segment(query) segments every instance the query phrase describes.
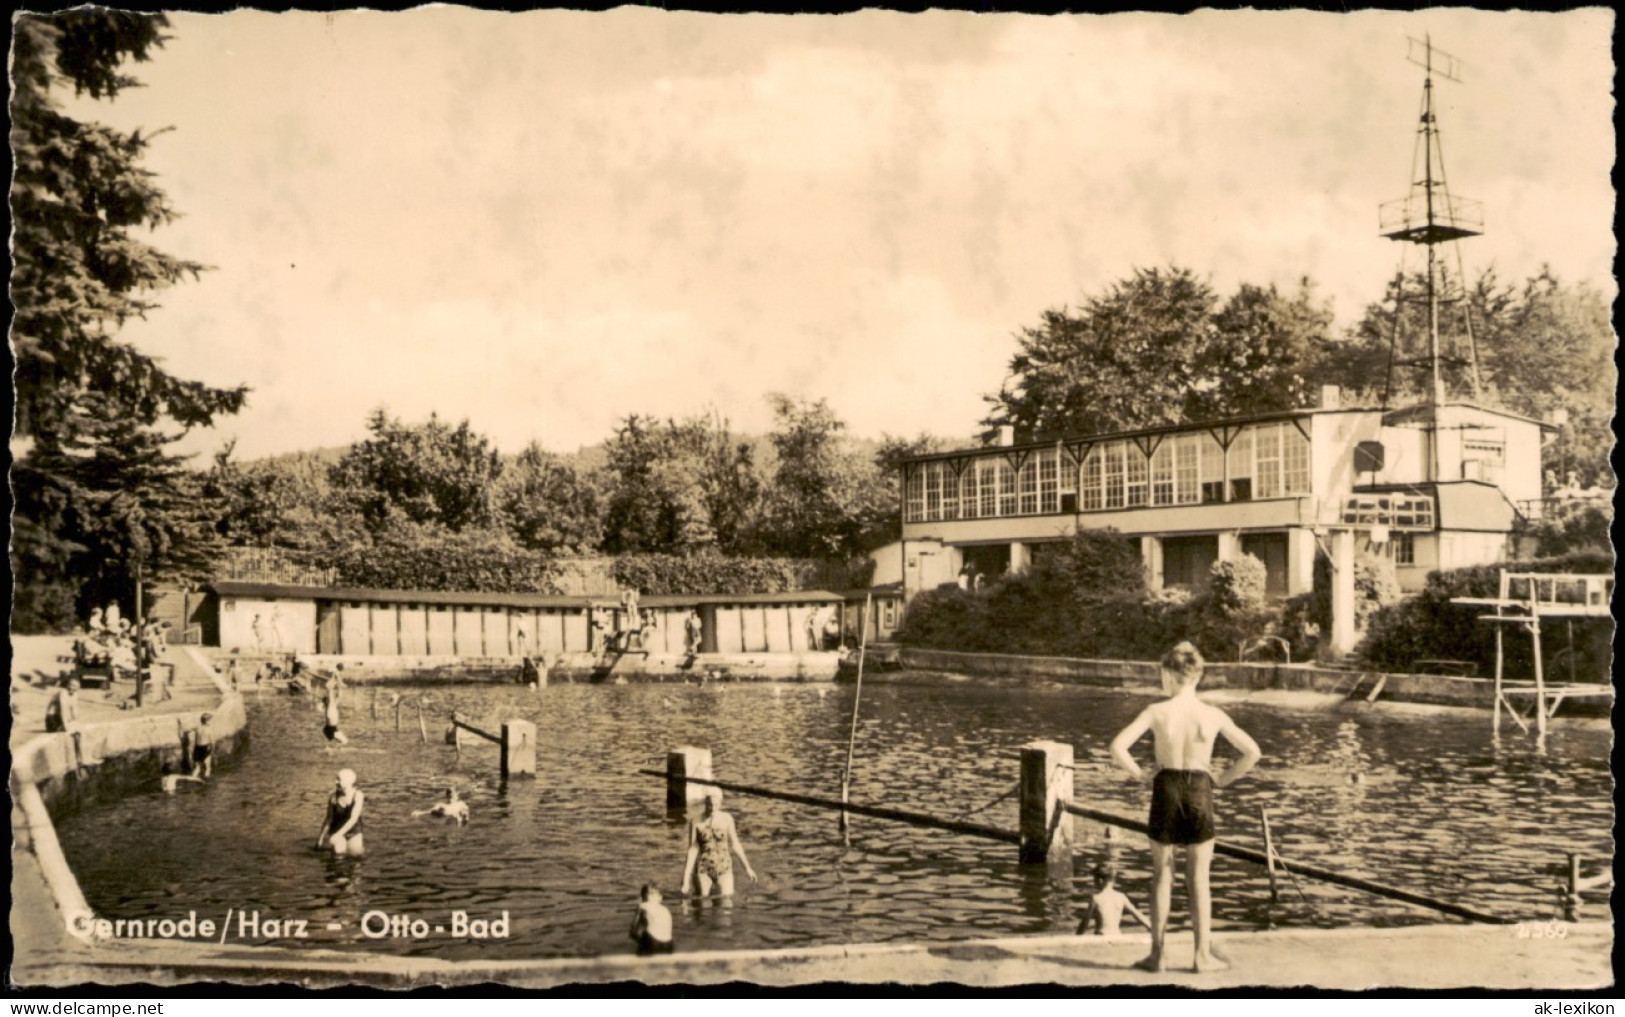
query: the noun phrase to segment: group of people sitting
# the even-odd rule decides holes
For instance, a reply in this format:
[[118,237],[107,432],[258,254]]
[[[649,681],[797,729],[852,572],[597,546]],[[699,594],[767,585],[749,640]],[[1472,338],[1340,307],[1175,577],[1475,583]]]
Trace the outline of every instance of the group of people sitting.
[[[129,619],[121,617],[117,603],[106,607],[92,609],[82,632],[72,644],[75,669],[80,674],[105,668],[109,681],[117,680],[123,672],[133,676],[139,684],[133,703],[143,705],[173,698],[166,677],[151,666],[166,653],[169,623],[150,619],[131,624]],[[120,705],[128,707],[131,701]]]

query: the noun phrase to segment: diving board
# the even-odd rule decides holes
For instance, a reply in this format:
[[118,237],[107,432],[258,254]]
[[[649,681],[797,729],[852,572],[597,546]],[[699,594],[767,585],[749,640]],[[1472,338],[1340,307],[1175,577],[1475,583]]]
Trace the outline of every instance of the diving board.
[[[1613,693],[1609,686],[1562,686],[1548,708],[1541,647],[1541,619],[1610,618],[1615,579],[1612,574],[1566,574],[1501,571],[1497,598],[1452,597],[1452,604],[1493,607],[1496,613],[1479,615],[1479,621],[1494,624],[1496,651],[1493,730],[1498,734],[1503,705],[1523,730],[1528,727],[1507,696],[1533,693],[1538,746],[1545,748],[1547,721],[1565,698]],[[1531,686],[1508,686],[1504,680],[1504,626],[1516,626],[1530,633],[1533,645],[1533,682]]]

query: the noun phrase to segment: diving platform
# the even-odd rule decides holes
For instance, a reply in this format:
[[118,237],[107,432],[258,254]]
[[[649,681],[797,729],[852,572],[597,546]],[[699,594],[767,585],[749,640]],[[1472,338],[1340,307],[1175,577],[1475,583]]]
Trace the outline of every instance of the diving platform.
[[[1494,625],[1496,650],[1494,681],[1493,729],[1498,734],[1503,707],[1523,731],[1528,731],[1524,713],[1514,707],[1511,696],[1533,696],[1528,714],[1534,719],[1539,747],[1544,748],[1548,720],[1565,699],[1613,696],[1612,686],[1598,683],[1569,683],[1552,686],[1546,681],[1542,653],[1542,621],[1613,617],[1611,609],[1615,578],[1610,574],[1566,574],[1501,571],[1497,598],[1452,597],[1451,603],[1467,606],[1494,607],[1494,614],[1480,614],[1477,620]],[[1504,632],[1510,627],[1529,633],[1533,646],[1533,681],[1510,683],[1505,680]]]

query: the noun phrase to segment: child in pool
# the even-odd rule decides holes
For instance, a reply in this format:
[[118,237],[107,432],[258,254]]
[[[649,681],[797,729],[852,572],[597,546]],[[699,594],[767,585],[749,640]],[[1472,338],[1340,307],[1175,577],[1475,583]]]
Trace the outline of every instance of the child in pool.
[[415,810],[410,814],[415,818],[425,816],[438,816],[465,825],[469,822],[469,809],[467,803],[461,799],[456,788],[448,787],[446,793],[446,801],[436,804],[425,810]]
[[639,906],[630,930],[630,936],[637,942],[637,954],[644,955],[672,952],[674,945],[672,935],[672,916],[662,902],[662,896],[658,888],[651,884],[645,884],[641,889]]
[[1094,868],[1095,892],[1087,912],[1077,928],[1077,934],[1084,934],[1093,924],[1093,931],[1100,935],[1117,935],[1121,933],[1120,924],[1125,912],[1149,930],[1151,924],[1126,895],[1115,888],[1116,869],[1108,863],[1102,862]]

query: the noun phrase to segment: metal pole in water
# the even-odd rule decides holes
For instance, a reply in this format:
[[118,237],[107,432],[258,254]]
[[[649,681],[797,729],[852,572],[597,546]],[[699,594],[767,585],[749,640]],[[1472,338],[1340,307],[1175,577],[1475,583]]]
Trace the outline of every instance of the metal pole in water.
[[[866,593],[863,616],[860,620],[860,642],[857,674],[846,762],[842,773],[841,792],[843,805],[848,802],[855,745],[856,728],[861,697],[861,688],[865,659],[868,624],[871,607],[872,593]],[[849,819],[847,813],[843,810],[840,815],[839,826],[844,833],[849,827]]]
[[1276,856],[1267,809],[1260,807],[1262,830],[1265,846],[1266,863],[1271,903],[1278,902],[1278,892],[1275,869]]

